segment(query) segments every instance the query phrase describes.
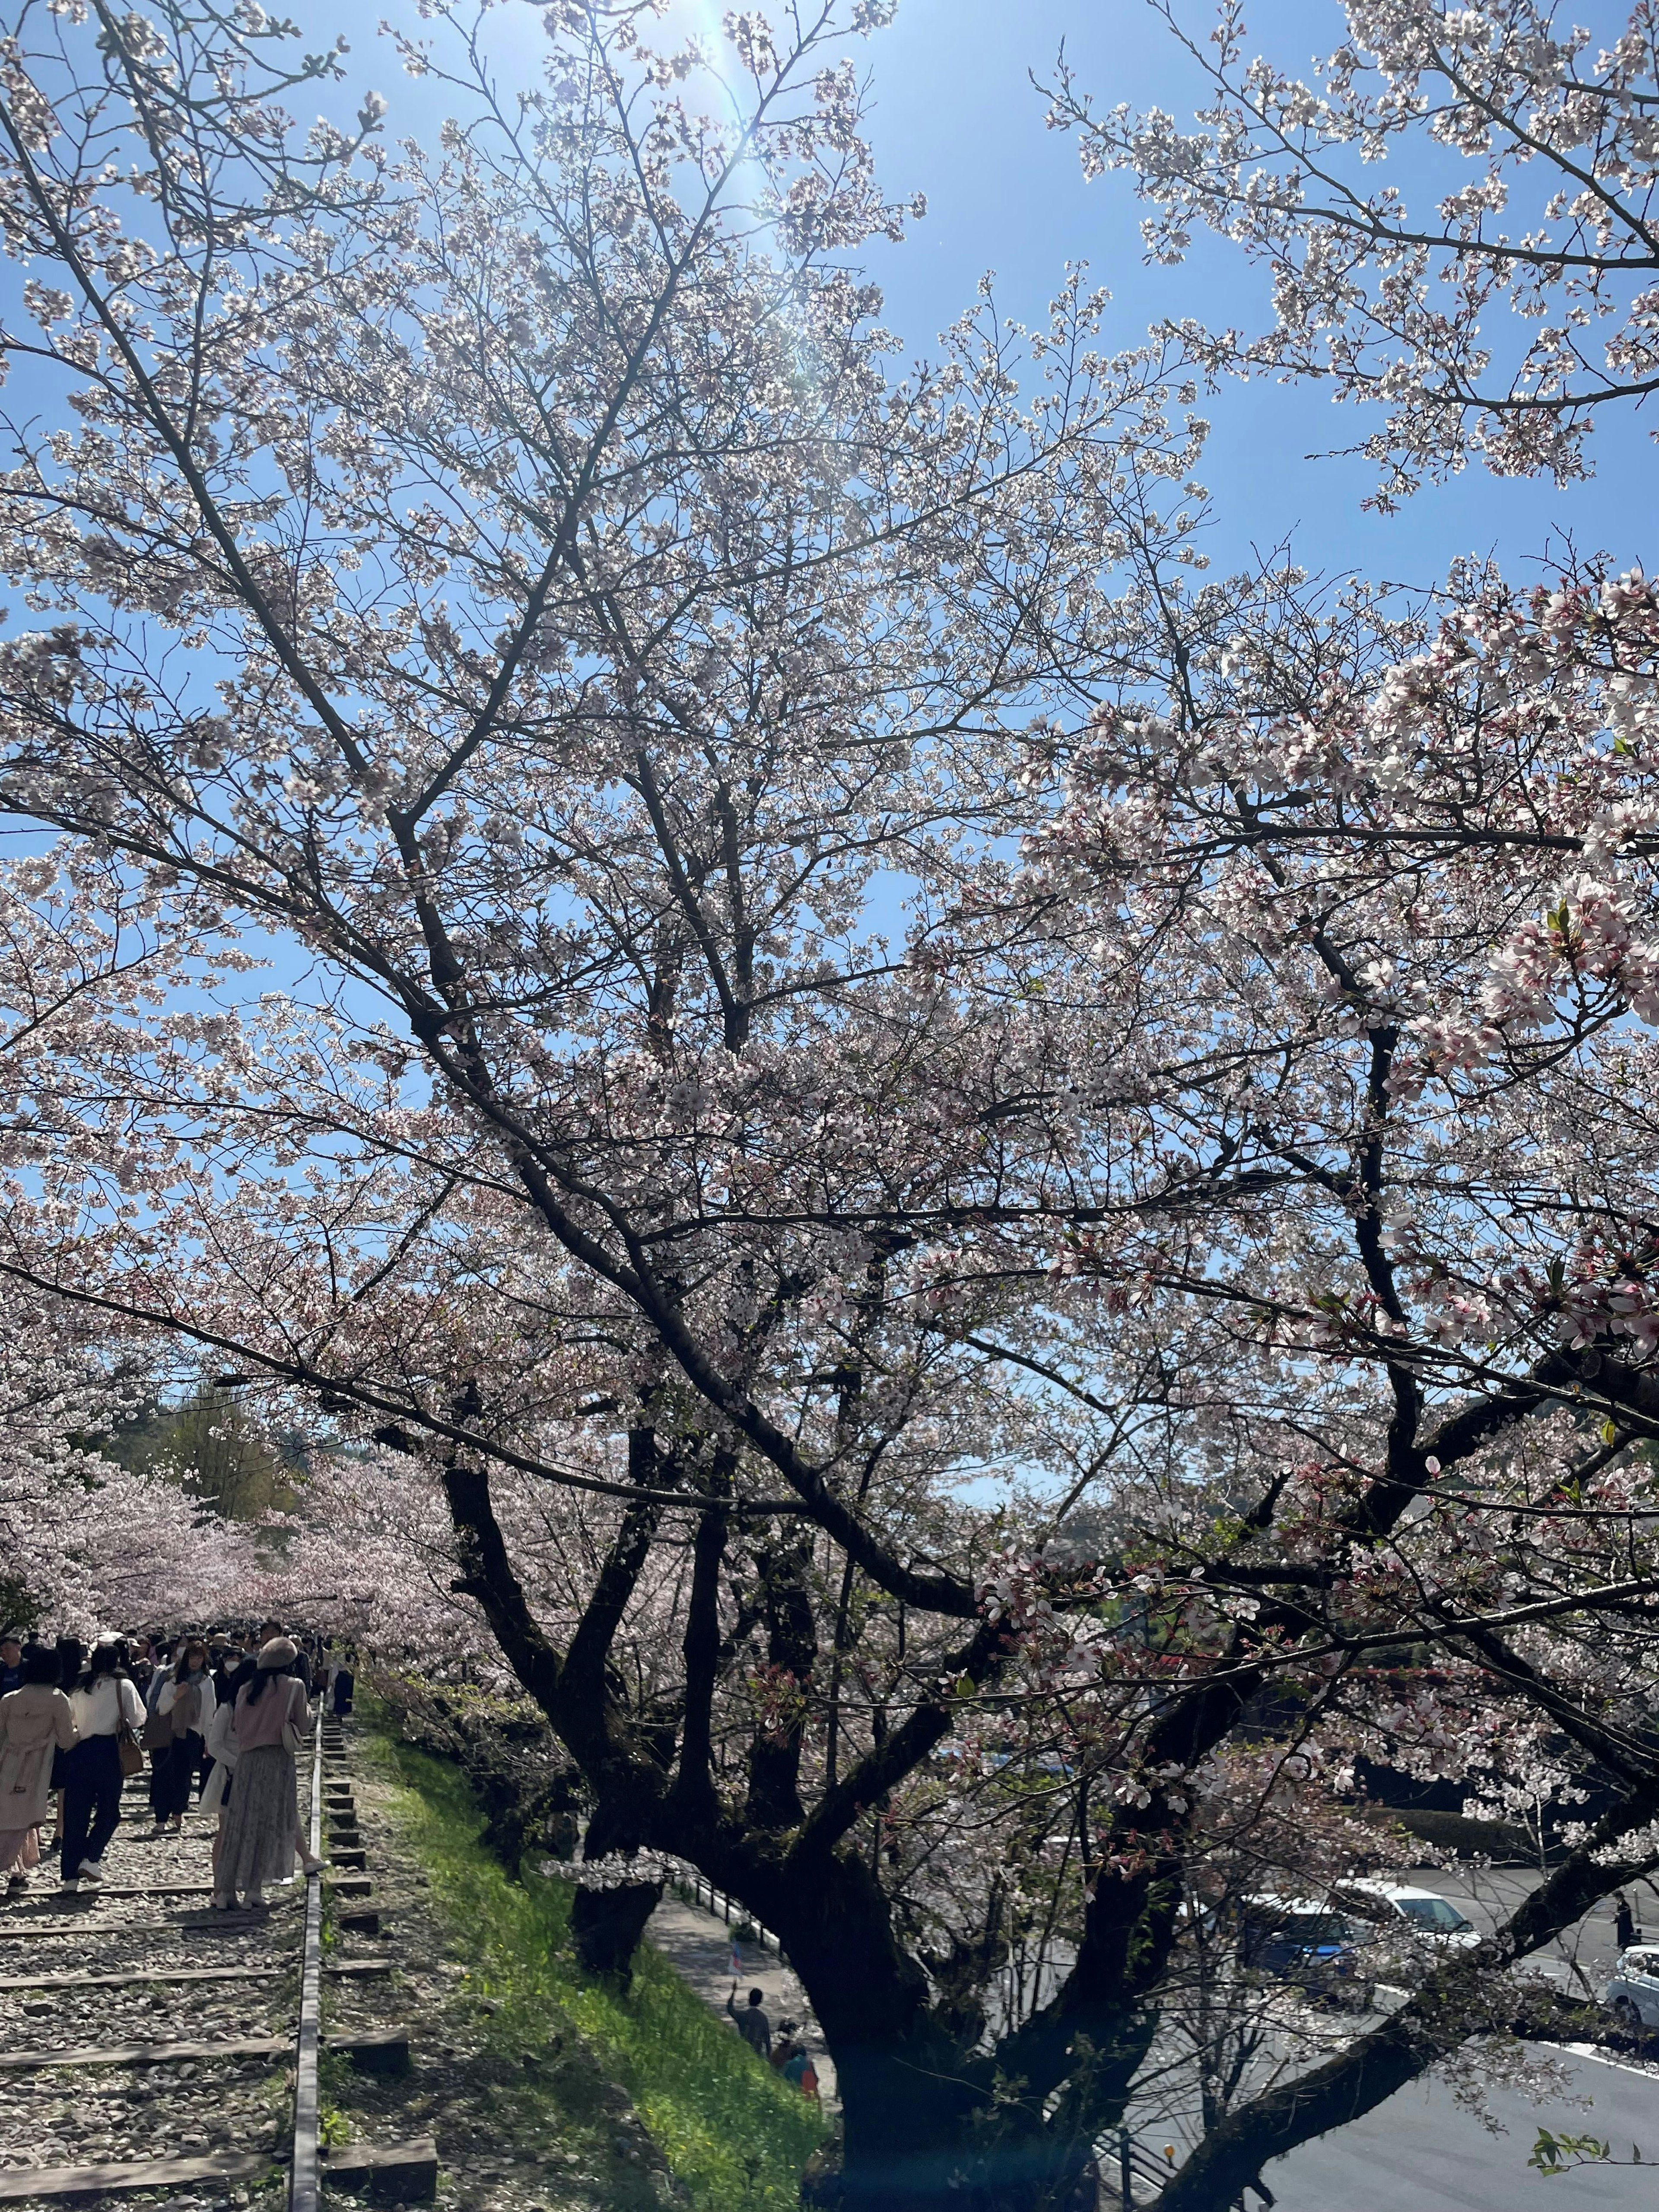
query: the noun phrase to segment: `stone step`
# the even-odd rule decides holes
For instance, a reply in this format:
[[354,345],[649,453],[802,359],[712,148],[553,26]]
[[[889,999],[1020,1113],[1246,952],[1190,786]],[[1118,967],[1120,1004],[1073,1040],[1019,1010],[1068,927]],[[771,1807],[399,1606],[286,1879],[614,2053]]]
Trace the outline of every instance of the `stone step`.
[[124,2044],[43,2051],[14,2051],[0,2053],[0,2069],[8,2072],[40,2071],[58,2066],[89,2067],[142,2065],[173,2060],[273,2055],[293,2048],[293,2037],[252,2038],[218,2043],[178,2041],[153,2044]]
[[381,2029],[363,2031],[324,2039],[325,2046],[347,2056],[360,2070],[378,2073],[400,2072],[410,2061],[410,2033],[407,2026],[396,2025]]
[[140,1884],[122,1884],[111,1881],[99,1882],[94,1887],[69,1891],[56,1887],[8,1905],[0,1915],[0,1924],[9,1919],[46,1911],[60,1911],[70,1899],[84,1899],[88,1906],[94,1905],[100,1898],[125,1898],[211,1893],[211,1881],[182,1880]]
[[273,2154],[224,2154],[190,2158],[148,2160],[70,2166],[0,2169],[0,2201],[92,2194],[100,2195],[215,2181],[254,2179],[272,2171],[279,2162]]
[[323,2152],[320,2174],[325,2184],[343,2184],[349,2187],[372,2182],[376,2200],[405,2203],[433,2201],[437,2192],[438,2160],[435,2142],[429,2136],[393,2143],[349,2145]]

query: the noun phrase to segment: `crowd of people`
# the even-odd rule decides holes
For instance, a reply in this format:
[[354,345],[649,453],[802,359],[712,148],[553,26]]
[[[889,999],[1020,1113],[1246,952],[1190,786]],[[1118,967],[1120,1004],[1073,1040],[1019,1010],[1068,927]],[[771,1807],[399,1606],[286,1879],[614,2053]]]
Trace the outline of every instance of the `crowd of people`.
[[337,1714],[350,1712],[355,1686],[352,1656],[316,1637],[296,1640],[279,1620],[267,1620],[254,1628],[101,1637],[89,1644],[65,1635],[52,1644],[0,1632],[0,1872],[10,1894],[27,1888],[41,1863],[56,1857],[61,1887],[74,1891],[99,1886],[104,1854],[122,1818],[124,1783],[148,1768],[148,1801],[154,1838],[179,1833],[193,1796],[201,1813],[216,1816],[213,1908],[263,1910],[264,1887],[301,1867],[307,1875],[321,1866],[303,1848],[298,1814],[297,1759],[319,1697]]

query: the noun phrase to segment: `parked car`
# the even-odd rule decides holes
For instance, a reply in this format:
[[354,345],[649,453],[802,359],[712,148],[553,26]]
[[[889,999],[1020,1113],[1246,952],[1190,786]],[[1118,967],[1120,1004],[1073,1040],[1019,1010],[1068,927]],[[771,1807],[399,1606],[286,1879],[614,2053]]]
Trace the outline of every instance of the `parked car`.
[[1244,1898],[1239,1912],[1239,1955],[1243,1964],[1285,1978],[1324,1982],[1346,1973],[1365,1936],[1349,1917],[1329,1904],[1315,1899],[1264,1894]]
[[1622,2026],[1632,2030],[1659,2027],[1659,1947],[1635,1946],[1621,1953],[1604,1991],[1604,2001]]
[[1433,1892],[1413,1887],[1367,1879],[1346,1881],[1338,1894],[1344,1905],[1380,1930],[1402,1921],[1413,1933],[1454,1948],[1471,1948],[1481,1941],[1479,1931],[1449,1901]]

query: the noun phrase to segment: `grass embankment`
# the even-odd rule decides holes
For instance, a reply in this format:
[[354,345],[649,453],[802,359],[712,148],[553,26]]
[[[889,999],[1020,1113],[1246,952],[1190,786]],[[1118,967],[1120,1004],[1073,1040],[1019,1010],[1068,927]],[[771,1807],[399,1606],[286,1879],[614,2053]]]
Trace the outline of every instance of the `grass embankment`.
[[825,2132],[822,2119],[791,2087],[760,2068],[737,2039],[647,1942],[640,1946],[631,1989],[625,1996],[583,1976],[574,1961],[568,1935],[572,1887],[531,1871],[515,1884],[478,1841],[484,1823],[465,1778],[446,1762],[386,1735],[380,1739],[399,1785],[392,1815],[429,1875],[433,1901],[468,1959],[472,1989],[497,2003],[486,2029],[509,2065],[526,2040],[545,2034],[550,2019],[569,2023],[630,2098],[635,2111],[700,2212],[792,2212],[804,2166]]

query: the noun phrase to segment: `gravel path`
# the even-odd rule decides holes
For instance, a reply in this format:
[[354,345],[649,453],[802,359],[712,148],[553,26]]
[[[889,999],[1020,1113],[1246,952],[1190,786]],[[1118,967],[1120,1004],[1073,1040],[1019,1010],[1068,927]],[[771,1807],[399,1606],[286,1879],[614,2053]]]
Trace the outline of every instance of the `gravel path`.
[[[0,1904],[0,1978],[34,1979],[34,1987],[4,1990],[7,2054],[73,2050],[128,2044],[219,2043],[291,2033],[295,2019],[303,1892],[297,1885],[274,1890],[272,1909],[264,1916],[209,1914],[206,1894],[166,1894],[168,1886],[209,1882],[212,1821],[188,1814],[182,1837],[153,1837],[143,1790],[128,1789],[122,1822],[104,1858],[102,1892],[64,1893],[49,1859],[34,1872],[27,1890]],[[280,2057],[162,2057],[158,2063],[0,2071],[0,2170],[285,2148],[292,2076]],[[166,2212],[199,2212],[256,2203],[265,2192],[260,2186],[214,2182],[169,2191]],[[267,1978],[102,1986],[55,1983],[66,1975],[136,1976],[247,1967],[269,1970]],[[155,2205],[150,2196],[106,2201]]]

